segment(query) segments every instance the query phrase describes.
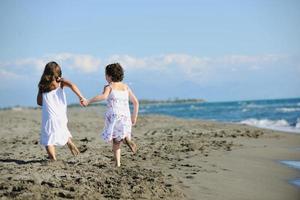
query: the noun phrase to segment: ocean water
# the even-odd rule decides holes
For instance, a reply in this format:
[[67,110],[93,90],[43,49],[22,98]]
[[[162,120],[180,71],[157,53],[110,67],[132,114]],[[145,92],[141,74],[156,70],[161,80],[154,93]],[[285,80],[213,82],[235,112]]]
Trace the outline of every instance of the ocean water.
[[281,163],[289,166],[296,169],[300,170],[300,161],[296,161],[286,160],[285,161],[281,161]]
[[291,99],[260,100],[243,101],[221,102],[182,103],[154,104],[140,105],[140,114],[163,114],[182,118],[195,119],[214,120],[212,121],[228,122],[246,124],[258,127],[290,132],[300,133],[300,98],[295,98]]
[[[290,167],[300,170],[300,161],[284,160],[285,161],[280,161],[281,163]],[[297,179],[290,180],[290,183],[299,187],[300,187],[300,178],[295,178]]]
[[[246,101],[220,102],[187,103],[152,104],[144,105],[140,105],[140,114],[163,114],[182,118],[211,120],[215,121],[245,124],[258,127],[289,132],[300,133],[300,98],[295,98],[293,99],[260,100]],[[300,170],[300,161],[292,160],[282,160],[281,163],[287,166],[295,168]],[[300,178],[298,177],[289,181],[292,184],[300,188]]]

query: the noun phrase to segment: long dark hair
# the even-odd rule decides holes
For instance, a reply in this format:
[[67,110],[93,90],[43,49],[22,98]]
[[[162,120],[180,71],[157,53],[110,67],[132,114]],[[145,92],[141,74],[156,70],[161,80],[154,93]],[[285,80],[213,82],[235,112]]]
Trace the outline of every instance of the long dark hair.
[[41,77],[40,81],[38,85],[40,92],[45,93],[43,92],[48,92],[54,89],[55,85],[54,87],[53,81],[58,81],[58,80],[62,75],[61,69],[59,65],[55,62],[53,61],[48,63],[47,63],[45,67],[44,71]]

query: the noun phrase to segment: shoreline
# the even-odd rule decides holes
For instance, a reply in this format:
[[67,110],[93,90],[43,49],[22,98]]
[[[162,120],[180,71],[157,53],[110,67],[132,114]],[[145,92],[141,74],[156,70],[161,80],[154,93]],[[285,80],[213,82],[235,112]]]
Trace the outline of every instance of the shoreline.
[[[283,165],[297,170],[300,171],[300,160],[282,160],[278,162]],[[296,177],[294,178],[289,180],[289,183],[297,187],[299,187],[300,190],[300,177]]]
[[[221,119],[223,118],[217,119],[204,119],[208,116],[204,117],[194,116],[195,117],[183,116],[179,116],[172,113],[165,113],[161,112],[157,114],[155,110],[149,111],[142,107],[155,106],[164,106],[173,104],[182,106],[187,104],[188,105],[192,103],[206,103],[210,104],[219,103],[230,103],[243,102],[247,102],[254,103],[250,100],[240,101],[216,102],[207,102],[202,99],[175,99],[173,100],[142,100],[141,106],[140,115],[150,116],[155,115],[162,115],[168,117],[176,117],[185,120],[192,120],[209,121],[222,123],[245,124],[250,126],[264,129],[268,129],[276,131],[292,133],[300,134],[300,128],[299,130],[300,122],[300,118],[296,120],[296,124],[292,124],[295,122],[288,122],[287,118],[283,117],[279,119],[268,119],[267,117],[261,118],[255,118],[255,116],[249,116],[248,118],[232,119],[227,118]],[[10,107],[0,108],[0,110],[23,110],[30,109],[37,110],[42,108],[38,106],[36,107],[26,106],[12,106]],[[300,100],[299,98],[288,98],[286,99],[281,99],[259,100],[252,100],[257,102],[261,101],[261,102],[265,101],[292,100]],[[88,107],[104,107],[106,106],[104,102],[94,104]],[[69,104],[67,108],[80,108],[81,106],[75,103],[76,104]],[[251,105],[255,107],[256,105],[249,104]],[[289,109],[287,108],[279,108],[282,109]],[[193,105],[190,106],[193,107]]]
[[82,153],[77,157],[73,157],[66,147],[57,148],[58,162],[50,163],[45,162],[46,151],[39,146],[39,138],[41,109],[13,110],[0,110],[1,127],[0,125],[1,143],[0,160],[1,164],[0,197],[10,199],[39,198],[50,199],[61,198],[94,199],[110,199],[114,197],[122,199],[205,199],[209,200],[268,199],[298,199],[300,192],[299,187],[290,184],[289,180],[299,177],[299,170],[288,167],[278,162],[284,160],[300,160],[299,150],[300,144],[300,135],[252,127],[244,125],[197,120],[193,119],[185,120],[180,118],[157,115],[142,115],[138,120],[137,126],[133,128],[133,138],[139,146],[138,155],[132,156],[126,145],[122,145],[122,167],[118,169],[113,168],[111,145],[103,142],[99,137],[103,124],[103,118],[104,106],[84,108],[68,108],[69,128],[73,136],[73,140]]

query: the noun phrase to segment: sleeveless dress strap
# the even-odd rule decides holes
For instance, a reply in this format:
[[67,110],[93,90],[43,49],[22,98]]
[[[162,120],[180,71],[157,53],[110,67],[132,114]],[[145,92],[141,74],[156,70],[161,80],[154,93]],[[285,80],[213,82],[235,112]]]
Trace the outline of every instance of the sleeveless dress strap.
[[112,84],[109,84],[104,87],[104,88],[109,87],[112,91],[113,89],[111,85]]

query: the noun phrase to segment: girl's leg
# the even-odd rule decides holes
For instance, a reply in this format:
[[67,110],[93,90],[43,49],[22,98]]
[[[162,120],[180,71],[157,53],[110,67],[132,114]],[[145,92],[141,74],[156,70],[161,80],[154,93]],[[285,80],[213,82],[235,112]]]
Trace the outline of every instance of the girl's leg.
[[78,149],[74,143],[72,142],[71,138],[69,138],[67,144],[71,152],[74,156],[78,155],[80,153]]
[[56,161],[55,150],[55,149],[54,145],[48,145],[47,147],[46,145],[46,150],[50,159],[50,160],[55,161]]
[[134,155],[136,153],[137,149],[137,145],[131,140],[127,137],[125,137],[125,142],[130,149],[133,153]]
[[116,163],[116,167],[120,167],[121,163],[120,164],[121,151],[120,147],[121,145],[121,141],[117,141],[116,139],[113,139],[113,146],[114,158]]

